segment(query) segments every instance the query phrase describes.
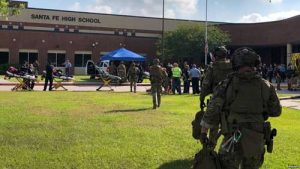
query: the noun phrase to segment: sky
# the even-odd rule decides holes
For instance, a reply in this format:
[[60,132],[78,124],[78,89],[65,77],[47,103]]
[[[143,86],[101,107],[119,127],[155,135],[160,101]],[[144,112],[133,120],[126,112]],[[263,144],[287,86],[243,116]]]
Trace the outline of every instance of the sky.
[[[242,23],[246,23],[263,22],[280,20],[294,16],[300,15],[300,0],[208,0],[208,20],[211,21],[225,22]],[[157,17],[162,17],[163,0],[48,0],[27,0],[29,4],[29,7],[38,8],[54,9],[76,11],[102,13],[140,16]],[[205,20],[205,0],[165,0],[165,18],[171,18],[193,20]]]

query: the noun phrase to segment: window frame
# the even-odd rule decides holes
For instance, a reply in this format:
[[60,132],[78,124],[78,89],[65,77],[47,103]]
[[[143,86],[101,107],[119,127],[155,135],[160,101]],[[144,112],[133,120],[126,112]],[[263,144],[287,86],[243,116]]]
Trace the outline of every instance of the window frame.
[[[88,61],[92,59],[92,52],[88,51],[76,51],[74,54],[74,67],[81,68],[86,67],[87,60]],[[77,57],[80,57],[80,64],[77,64]],[[86,60],[85,57],[88,57]]]
[[[39,51],[37,50],[21,49],[19,51],[19,64],[21,65],[25,64],[20,62],[21,61],[20,58],[21,53],[26,54],[26,59],[24,61],[28,62],[30,64],[34,63],[35,60],[39,60]],[[33,60],[30,58],[34,58],[34,59]],[[37,57],[35,58],[33,57]]]
[[[63,64],[64,62],[65,64],[66,58],[66,52],[64,51],[53,51],[49,50],[47,54],[47,60],[50,60],[49,55],[55,55],[55,64],[52,66],[57,67],[63,67]],[[63,63],[62,64],[59,65],[58,63],[59,59],[58,60],[58,55],[64,55],[64,59]],[[51,64],[53,64],[52,62]]]

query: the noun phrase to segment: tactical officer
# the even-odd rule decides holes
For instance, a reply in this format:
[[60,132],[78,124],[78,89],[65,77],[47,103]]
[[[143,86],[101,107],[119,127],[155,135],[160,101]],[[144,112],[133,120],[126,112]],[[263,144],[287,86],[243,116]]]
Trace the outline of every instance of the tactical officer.
[[153,104],[153,109],[157,109],[155,108],[160,107],[161,101],[162,84],[163,82],[163,71],[160,65],[159,64],[159,59],[154,59],[153,62],[153,66],[150,67],[150,74],[151,88]]
[[122,60],[117,68],[117,73],[119,77],[120,77],[122,82],[126,82],[126,76],[127,78],[126,73],[126,66],[125,66],[123,61]]
[[109,67],[109,74],[116,76],[117,76],[117,68],[114,62],[111,62],[111,65]]
[[[201,132],[201,144],[207,144],[208,142],[207,133],[208,129],[215,128],[221,125],[221,132],[224,136],[224,139],[220,147],[219,154],[222,169],[252,169],[257,169],[262,166],[264,158],[266,140],[270,140],[270,131],[270,123],[265,121],[270,117],[278,117],[281,113],[281,106],[274,87],[267,81],[262,78],[260,74],[256,71],[256,67],[260,64],[260,57],[252,49],[243,47],[236,50],[233,55],[232,65],[235,71],[231,74],[215,88],[212,99],[209,104],[201,122],[202,127]],[[270,147],[268,146],[267,150],[270,151]]]
[[134,93],[136,93],[137,82],[138,80],[139,72],[140,72],[138,67],[136,66],[134,62],[133,61],[129,69],[128,73],[130,84],[130,92],[132,92],[132,88],[134,88]]
[[[204,101],[206,96],[213,93],[214,89],[218,84],[220,82],[224,80],[228,74],[232,72],[232,65],[229,60],[227,60],[228,51],[227,50],[224,46],[220,46],[220,47],[215,48],[213,54],[216,60],[210,65],[207,68],[205,73],[204,78],[201,84],[200,103],[200,107],[202,110],[205,106],[205,105]],[[210,141],[216,145],[217,141],[216,140],[216,136],[219,128],[215,128],[210,131],[210,133],[209,137]]]
[[207,69],[205,73],[204,78],[201,84],[200,104],[201,109],[202,107],[203,109],[205,105],[204,101],[206,96],[213,93],[213,89],[218,85],[218,83],[225,79],[228,74],[232,72],[232,65],[229,60],[226,59],[228,53],[227,49],[223,46],[219,47],[218,47],[214,50],[213,54],[216,60]]

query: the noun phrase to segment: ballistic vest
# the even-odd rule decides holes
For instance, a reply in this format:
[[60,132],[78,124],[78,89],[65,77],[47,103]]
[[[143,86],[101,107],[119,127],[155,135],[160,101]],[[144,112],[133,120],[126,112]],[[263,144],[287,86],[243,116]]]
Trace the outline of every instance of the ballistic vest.
[[162,68],[158,65],[154,65],[150,67],[150,78],[151,84],[161,84],[163,80],[163,72]]
[[269,83],[267,83],[257,75],[248,77],[250,76],[239,77],[236,75],[232,77],[232,80],[227,89],[226,96],[225,110],[229,112],[227,119],[229,123],[238,122],[236,123],[251,122],[260,123],[264,122],[264,113],[268,112],[266,102],[270,96]]
[[226,79],[227,75],[233,71],[232,66],[232,64],[228,61],[217,61],[213,63],[212,67],[213,72],[212,85],[212,89],[214,89],[219,83],[220,82]]

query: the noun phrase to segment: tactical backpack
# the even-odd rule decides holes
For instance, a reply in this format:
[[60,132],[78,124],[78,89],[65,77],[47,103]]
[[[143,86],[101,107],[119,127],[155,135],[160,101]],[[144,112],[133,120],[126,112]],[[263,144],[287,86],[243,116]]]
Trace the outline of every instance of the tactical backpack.
[[221,167],[219,159],[217,153],[213,150],[204,145],[202,150],[201,150],[196,154],[195,155],[194,160],[193,169],[221,169]]

